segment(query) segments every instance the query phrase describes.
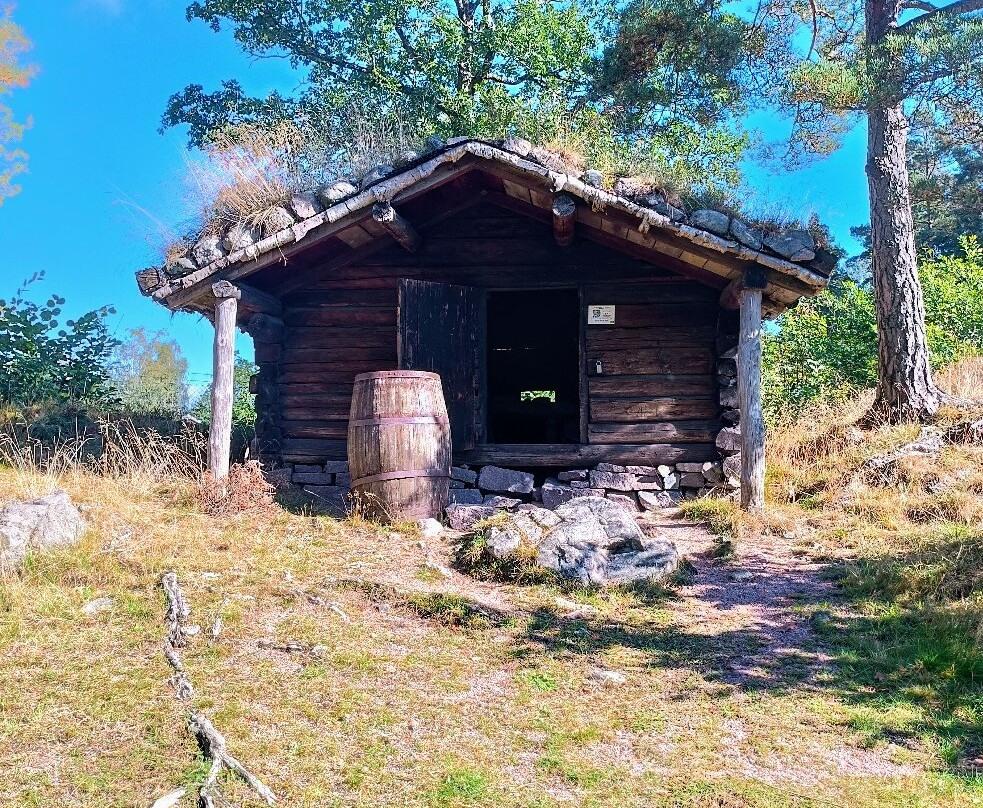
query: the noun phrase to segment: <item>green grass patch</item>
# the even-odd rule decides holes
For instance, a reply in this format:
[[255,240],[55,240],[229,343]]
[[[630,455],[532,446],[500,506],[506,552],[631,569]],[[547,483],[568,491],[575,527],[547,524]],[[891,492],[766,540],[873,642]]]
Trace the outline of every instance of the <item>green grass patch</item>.
[[434,808],[455,808],[475,805],[487,799],[489,795],[489,785],[486,777],[481,773],[471,769],[462,767],[453,769],[447,772],[438,785],[426,793],[426,801]]
[[518,679],[533,689],[543,693],[555,691],[558,687],[558,682],[556,678],[548,672],[533,670],[528,670],[519,672]]
[[978,612],[969,619],[956,608],[941,606],[907,608],[894,604],[868,602],[861,604],[862,616],[840,628],[833,624],[821,624],[816,628],[833,645],[836,667],[835,686],[840,686],[850,725],[869,746],[887,742],[933,750],[942,766],[957,767],[983,753],[983,653],[977,640]]
[[422,617],[449,626],[471,628],[487,628],[492,624],[488,614],[465,597],[448,593],[422,593],[408,596],[406,600],[407,606]]
[[708,497],[687,501],[683,501],[680,505],[680,512],[684,518],[694,522],[702,523],[716,535],[726,537],[735,537],[738,533],[738,525],[740,518],[740,510],[737,504],[731,500]]
[[894,553],[860,559],[845,566],[842,583],[852,597],[916,605],[925,602],[946,602],[964,599],[983,593],[983,532],[960,524],[940,523],[908,540],[906,549]]

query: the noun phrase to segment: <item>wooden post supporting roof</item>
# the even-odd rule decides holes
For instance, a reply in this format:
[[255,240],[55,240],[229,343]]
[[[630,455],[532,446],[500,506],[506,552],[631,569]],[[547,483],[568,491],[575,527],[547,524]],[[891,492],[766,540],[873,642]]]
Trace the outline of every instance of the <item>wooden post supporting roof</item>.
[[220,281],[212,285],[212,292],[216,299],[214,323],[215,331],[213,347],[213,374],[211,404],[211,426],[209,431],[208,460],[209,470],[215,480],[225,479],[229,474],[233,399],[233,379],[235,352],[235,335],[239,290],[228,281]]
[[562,247],[568,246],[573,243],[576,215],[576,203],[573,197],[568,194],[560,193],[554,197],[552,206],[554,238],[557,244]]
[[738,383],[738,395],[741,423],[741,503],[744,510],[759,511],[764,508],[765,465],[765,431],[762,408],[761,389],[761,359],[762,291],[766,284],[766,274],[763,268],[750,268],[745,272],[743,285],[740,294],[740,329],[737,361]]

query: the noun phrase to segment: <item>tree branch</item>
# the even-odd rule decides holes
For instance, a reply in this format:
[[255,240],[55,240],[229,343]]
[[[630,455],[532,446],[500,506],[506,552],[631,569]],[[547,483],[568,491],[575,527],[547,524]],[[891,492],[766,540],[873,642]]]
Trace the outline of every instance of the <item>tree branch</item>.
[[937,10],[938,8],[925,0],[905,0],[899,6],[900,10],[919,10],[931,13]]
[[[893,35],[910,33],[916,31],[928,21],[940,18],[951,18],[983,9],[983,0],[958,0],[948,5],[940,7],[933,7],[926,3],[932,10],[899,26],[893,31]],[[921,6],[913,6],[919,8]]]

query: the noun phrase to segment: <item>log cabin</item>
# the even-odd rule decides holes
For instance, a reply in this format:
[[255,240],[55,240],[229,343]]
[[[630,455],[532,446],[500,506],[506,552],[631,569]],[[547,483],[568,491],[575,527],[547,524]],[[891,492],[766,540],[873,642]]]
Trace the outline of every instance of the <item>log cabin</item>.
[[761,508],[764,470],[760,390],[761,322],[826,287],[836,258],[803,229],[766,232],[718,210],[683,211],[657,192],[570,166],[562,157],[518,138],[493,141],[456,138],[372,171],[356,181],[337,181],[283,203],[257,229],[240,226],[199,240],[167,264],[137,272],[139,290],[171,310],[203,313],[216,325],[210,467],[218,477],[228,472],[234,330],[250,333],[255,344],[256,452],[271,473],[324,496],[345,491],[349,409],[355,375],[394,368],[429,370],[440,373],[450,421],[456,474],[451,497],[463,502],[474,471],[488,465],[530,471],[565,489],[601,487],[637,502],[640,490],[695,496],[721,485],[740,485],[745,506]]

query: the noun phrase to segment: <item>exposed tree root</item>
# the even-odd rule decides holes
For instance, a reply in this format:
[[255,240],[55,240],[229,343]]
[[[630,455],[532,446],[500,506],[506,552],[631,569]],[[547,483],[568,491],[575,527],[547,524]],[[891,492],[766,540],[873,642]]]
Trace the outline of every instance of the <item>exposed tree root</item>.
[[[276,798],[273,792],[234,757],[228,753],[224,736],[218,731],[208,718],[193,707],[189,707],[188,728],[195,737],[204,756],[210,763],[209,771],[199,790],[199,808],[213,808],[230,804],[220,793],[218,779],[223,770],[229,770],[238,776],[269,805],[274,805]],[[175,572],[167,572],[162,577],[162,585],[168,600],[168,607],[165,619],[167,626],[164,653],[174,672],[170,680],[177,696],[183,702],[188,703],[194,696],[194,688],[184,668],[179,649],[187,645],[186,621],[190,615],[190,608],[181,590]]]
[[195,710],[191,710],[189,721],[189,728],[195,736],[203,752],[211,761],[209,772],[199,790],[199,803],[202,808],[214,808],[216,801],[223,806],[228,803],[221,795],[217,780],[223,769],[228,769],[236,774],[265,800],[268,805],[273,805],[276,799],[274,794],[266,785],[250,772],[234,757],[228,753],[224,737],[214,726],[207,717]]
[[955,396],[938,390],[933,405],[929,407],[919,408],[905,407],[899,404],[893,405],[887,404],[880,400],[875,400],[868,411],[857,421],[857,426],[864,429],[873,429],[886,424],[900,424],[909,423],[932,424],[939,419],[940,411],[944,408],[972,414],[978,412],[983,401]]

